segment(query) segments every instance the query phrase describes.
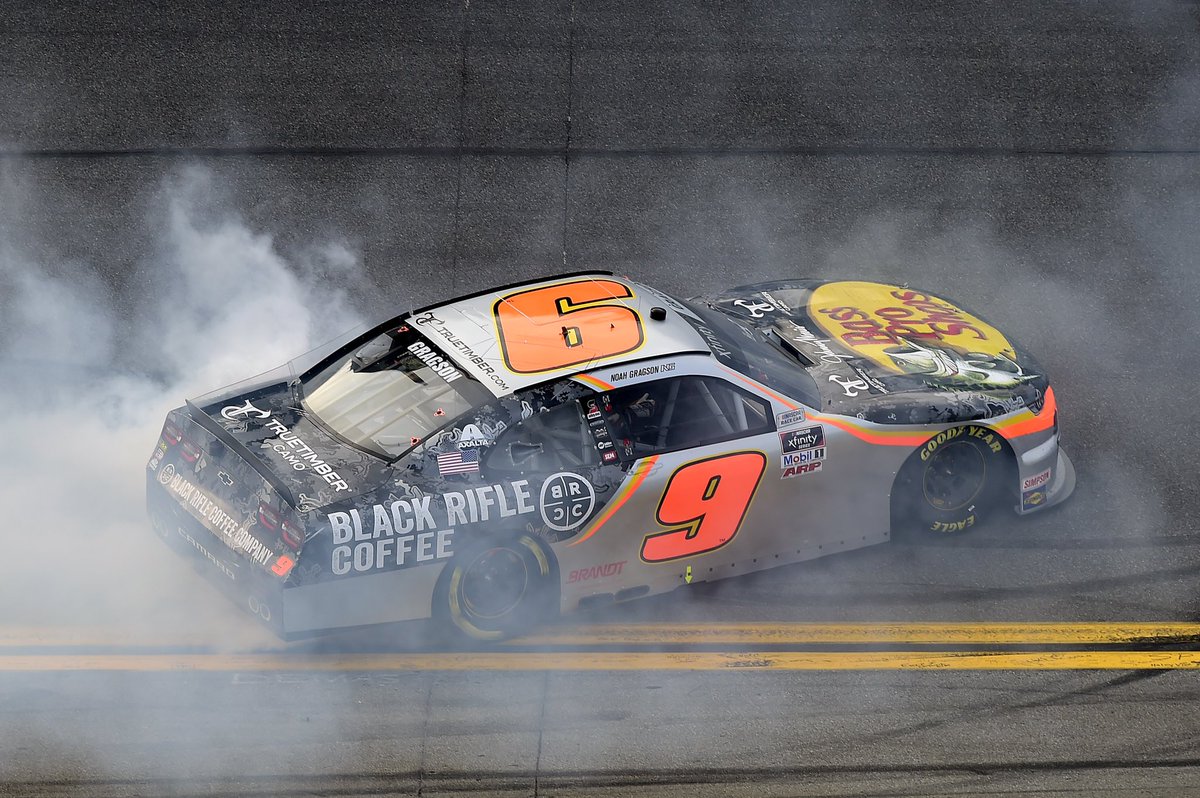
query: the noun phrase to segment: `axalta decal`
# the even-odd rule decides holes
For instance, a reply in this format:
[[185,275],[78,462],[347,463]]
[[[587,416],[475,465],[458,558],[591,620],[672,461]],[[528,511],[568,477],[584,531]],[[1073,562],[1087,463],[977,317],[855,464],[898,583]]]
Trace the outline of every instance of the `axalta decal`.
[[159,479],[165,486],[193,516],[221,538],[233,549],[240,552],[260,565],[266,565],[274,556],[273,550],[256,539],[249,531],[254,519],[241,521],[232,516],[217,502],[179,473],[172,473],[168,481],[163,481],[162,476],[168,472],[165,468],[160,474]]
[[549,476],[539,487],[531,486],[527,479],[503,484],[484,485],[463,490],[409,497],[376,504],[366,509],[351,508],[326,514],[332,535],[331,572],[335,576],[401,568],[446,559],[454,554],[454,535],[460,528],[538,513],[544,526],[559,532],[573,532],[589,518],[597,502],[593,486],[577,474],[562,472]]
[[823,284],[813,291],[809,301],[809,315],[826,334],[859,355],[893,372],[926,376],[933,382],[1000,387],[1012,386],[1032,377],[1020,368],[1014,347],[998,330],[977,317],[934,295],[892,285],[849,281]]

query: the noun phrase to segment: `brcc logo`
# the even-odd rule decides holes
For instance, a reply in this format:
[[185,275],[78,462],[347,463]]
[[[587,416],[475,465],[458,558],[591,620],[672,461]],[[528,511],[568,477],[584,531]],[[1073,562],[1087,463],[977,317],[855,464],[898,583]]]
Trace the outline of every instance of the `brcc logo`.
[[227,420],[233,421],[240,417],[254,417],[260,419],[265,419],[271,416],[270,411],[262,410],[254,406],[251,401],[247,400],[242,406],[227,406],[222,409],[221,416]]
[[570,472],[560,472],[550,476],[542,485],[540,496],[540,508],[542,519],[548,528],[561,532],[573,531],[586,521],[594,508],[596,499],[594,489],[590,483],[578,475]]

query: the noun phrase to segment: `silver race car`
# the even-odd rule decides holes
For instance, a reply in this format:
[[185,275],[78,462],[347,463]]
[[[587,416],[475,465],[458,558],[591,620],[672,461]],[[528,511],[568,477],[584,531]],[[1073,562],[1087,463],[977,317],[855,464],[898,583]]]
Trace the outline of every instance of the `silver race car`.
[[148,467],[148,507],[160,537],[200,561],[211,578],[285,638],[330,629],[434,617],[471,639],[497,640],[580,605],[620,601],[887,541],[894,532],[959,535],[1000,510],[1035,513],[1066,499],[1074,487],[1074,468],[1059,446],[1055,395],[1037,361],[979,316],[932,293],[879,283],[811,280],[765,283],[685,302],[633,281],[597,271],[493,289],[413,312],[266,375],[186,403],[169,414]]

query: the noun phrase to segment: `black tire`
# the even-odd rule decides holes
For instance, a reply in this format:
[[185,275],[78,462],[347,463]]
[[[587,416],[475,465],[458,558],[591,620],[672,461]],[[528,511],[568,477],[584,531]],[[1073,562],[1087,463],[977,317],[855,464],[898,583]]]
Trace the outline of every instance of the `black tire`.
[[943,430],[921,446],[903,466],[894,486],[892,507],[893,527],[900,533],[922,530],[925,534],[937,536],[958,535],[984,523],[1002,503],[1007,478],[1012,468],[1010,451],[998,433],[976,424]]
[[553,615],[557,609],[557,595],[553,587],[554,565],[552,556],[545,545],[532,535],[526,533],[515,537],[475,541],[454,555],[439,580],[434,599],[434,616],[445,621],[460,640],[475,641],[498,641],[524,632]]

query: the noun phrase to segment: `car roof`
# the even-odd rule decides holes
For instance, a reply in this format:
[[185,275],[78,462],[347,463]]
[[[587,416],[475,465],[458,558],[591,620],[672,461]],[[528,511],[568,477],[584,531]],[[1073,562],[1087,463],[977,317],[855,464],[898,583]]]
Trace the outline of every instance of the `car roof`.
[[[497,396],[605,366],[686,353],[712,353],[705,339],[679,314],[690,313],[680,302],[646,285],[599,270],[503,286],[414,311],[402,320]],[[652,313],[652,308],[662,308],[666,314]]]

